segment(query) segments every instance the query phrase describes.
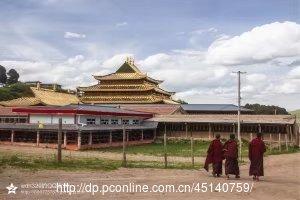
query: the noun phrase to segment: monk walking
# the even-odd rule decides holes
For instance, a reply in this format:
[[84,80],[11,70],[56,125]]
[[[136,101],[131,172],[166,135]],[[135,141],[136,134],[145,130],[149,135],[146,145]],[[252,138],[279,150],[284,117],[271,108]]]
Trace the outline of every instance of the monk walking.
[[251,163],[250,162],[249,176],[253,176],[253,180],[259,181],[259,176],[264,176],[263,159],[263,155],[266,150],[266,148],[265,144],[262,139],[262,135],[261,133],[257,133],[257,137],[252,140],[249,145],[249,159]]
[[236,135],[232,134],[230,135],[230,139],[225,143],[223,148],[225,159],[226,159],[225,164],[225,174],[227,178],[228,179],[229,179],[229,175],[231,174],[235,175],[235,178],[240,178],[239,168],[238,163],[238,145],[236,141],[235,140],[235,136]]
[[207,152],[207,155],[204,167],[208,172],[208,167],[211,162],[213,167],[213,171],[212,173],[214,177],[220,177],[222,174],[222,165],[223,155],[222,148],[223,146],[220,140],[220,134],[216,134],[216,135],[215,139],[211,142],[209,148]]

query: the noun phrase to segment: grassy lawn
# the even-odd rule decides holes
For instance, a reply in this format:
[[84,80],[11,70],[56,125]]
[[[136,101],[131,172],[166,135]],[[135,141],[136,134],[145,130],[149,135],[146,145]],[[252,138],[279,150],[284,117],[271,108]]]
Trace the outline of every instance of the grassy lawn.
[[[164,152],[163,141],[159,140],[151,144],[148,144],[136,146],[128,146],[126,149],[127,154],[139,154],[155,156],[163,156]],[[191,147],[190,140],[169,140],[167,143],[167,152],[169,156],[187,157],[191,156]],[[208,141],[194,140],[194,156],[205,157],[210,142]],[[268,147],[266,155],[278,154],[283,153],[290,153],[299,152],[299,148],[295,147],[290,147],[288,152],[285,150],[285,146],[283,144],[282,149],[282,153],[275,149],[274,148],[271,152]],[[122,153],[122,147],[108,147],[110,148],[101,149],[98,151],[107,152],[111,152]],[[242,156],[247,158],[248,154],[248,141],[243,141],[242,150]]]
[[[161,140],[157,140],[156,142],[149,144],[140,145],[136,146],[128,146],[126,149],[127,154],[140,154],[156,156],[163,156],[164,154],[164,150],[163,141]],[[191,151],[190,150],[191,146],[190,144],[190,140],[171,140],[167,142],[167,149],[168,155],[173,156],[179,156],[186,157],[191,155]],[[197,156],[202,156],[206,155],[207,147],[208,149],[209,142],[205,141],[194,141],[194,155]],[[122,153],[122,147],[110,147],[108,148],[100,149],[99,151],[107,152],[111,152]]]
[[[42,170],[53,170],[76,171],[108,171],[115,170],[123,166],[121,161],[116,161],[104,159],[90,158],[78,159],[74,158],[70,159],[64,158],[62,163],[58,163],[54,158],[48,159],[43,158],[39,157],[34,158],[26,156],[9,154],[0,154],[0,173],[7,167],[11,167],[25,169],[33,171]],[[161,169],[165,168],[163,162],[137,161],[127,161],[127,168],[161,168]],[[190,163],[182,163],[176,162],[178,163],[168,163],[168,169],[199,169],[202,165],[198,163],[194,166]]]

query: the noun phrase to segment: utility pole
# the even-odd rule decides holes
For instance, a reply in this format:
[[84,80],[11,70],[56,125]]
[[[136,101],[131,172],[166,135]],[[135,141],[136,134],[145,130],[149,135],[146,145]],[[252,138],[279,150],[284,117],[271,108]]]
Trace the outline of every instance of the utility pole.
[[242,148],[241,131],[240,117],[241,113],[241,90],[240,92],[241,88],[241,79],[240,81],[241,74],[245,74],[247,72],[243,72],[239,71],[238,72],[234,72],[238,74],[238,121],[237,119],[238,123],[238,131],[237,129],[239,144],[239,153],[240,161],[242,161]]

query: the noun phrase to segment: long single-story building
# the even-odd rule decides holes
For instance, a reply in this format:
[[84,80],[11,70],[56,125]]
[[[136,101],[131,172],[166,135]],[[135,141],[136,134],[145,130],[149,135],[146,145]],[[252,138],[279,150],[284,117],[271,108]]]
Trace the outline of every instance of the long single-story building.
[[61,107],[53,106],[16,108],[12,108],[12,112],[17,116],[22,115],[27,115],[28,119],[22,122],[14,121],[7,123],[0,123],[0,142],[6,143],[31,146],[50,147],[56,147],[58,138],[58,120],[62,117],[63,147],[67,149],[78,149],[97,148],[122,145],[123,137],[123,131],[126,131],[126,138],[128,145],[148,143],[152,142],[156,133],[157,123],[145,121],[153,116],[152,114],[125,110],[118,108],[103,106],[75,105],[70,105]]
[[[77,149],[98,148],[122,145],[123,137],[123,131],[126,131],[126,140],[129,145],[133,145],[153,142],[158,137],[162,137],[165,132],[168,138],[188,138],[192,137],[196,139],[211,140],[218,132],[224,138],[228,138],[230,133],[237,133],[237,115],[232,113],[238,107],[226,105],[222,106],[194,104],[195,105],[178,107],[178,105],[162,104],[134,105],[93,105],[77,104],[79,105],[54,106],[14,107],[15,108],[0,107],[0,143],[49,147],[56,147],[57,142],[58,124],[58,119],[62,117],[63,127],[63,146],[67,149]],[[256,115],[243,113],[241,116],[241,135],[243,139],[249,140],[254,137],[257,132],[261,132],[264,136],[264,140],[288,144],[295,144],[299,145],[299,127],[297,126],[295,117],[290,115]],[[227,113],[230,107],[230,113]]]

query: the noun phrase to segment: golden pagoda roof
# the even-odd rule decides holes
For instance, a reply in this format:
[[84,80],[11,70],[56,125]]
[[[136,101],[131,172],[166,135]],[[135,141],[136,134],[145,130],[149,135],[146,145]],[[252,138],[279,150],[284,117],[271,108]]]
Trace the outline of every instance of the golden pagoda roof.
[[87,87],[79,87],[78,89],[85,92],[102,91],[145,91],[154,90],[160,93],[162,93],[168,95],[172,95],[175,93],[173,92],[169,92],[162,89],[156,86],[156,85],[144,83],[145,84],[114,84],[110,85],[104,84],[98,84]]
[[76,95],[72,94],[64,93],[60,92],[56,92],[52,90],[43,89],[39,89],[32,87],[31,88],[32,92],[33,91],[35,97],[40,99],[44,104],[49,105],[56,105],[60,106],[72,104],[76,104],[80,102]]
[[27,106],[44,105],[41,101],[41,100],[35,97],[20,97],[22,98],[12,99],[14,100],[2,101],[0,103],[1,105],[6,107],[10,107]]
[[95,76],[94,74],[94,78],[100,81],[103,80],[134,80],[145,79],[149,81],[154,83],[159,84],[163,82],[162,80],[157,80],[150,77],[145,74],[144,74],[135,66],[133,61],[131,61],[131,62],[127,60],[115,73],[107,74],[109,75]]
[[62,106],[72,104],[76,104],[80,102],[76,95],[66,93],[56,92],[52,90],[46,89],[38,89],[34,87],[29,88],[31,89],[34,95],[34,97],[23,97],[7,101],[4,101],[0,102],[0,105],[7,106],[7,107],[18,106],[30,106],[43,105],[47,105]]
[[[170,98],[176,92],[169,92],[162,89],[158,85],[164,81],[154,79],[141,72],[134,63],[133,59],[127,59],[117,71],[113,73],[107,75],[99,76],[93,76],[100,82],[98,84],[87,87],[78,87],[77,89],[82,92],[82,97],[80,97],[80,100],[85,103],[103,103],[107,104],[122,103],[169,103],[177,103]],[[128,94],[129,91],[131,95],[125,95]],[[148,92],[142,92],[144,91],[150,91]]]
[[157,80],[147,76],[146,74],[136,73],[111,73],[111,74],[100,76],[94,76],[94,78],[100,81],[107,80],[136,80],[145,79],[149,81],[154,83],[159,84],[163,82],[162,80]]
[[[116,95],[112,96],[85,96],[80,98],[80,100],[84,103],[100,103],[106,104],[106,103],[110,104],[127,103],[166,103],[163,98],[157,96],[151,95],[141,95],[131,96]],[[175,104],[177,102],[170,100],[171,101]]]

